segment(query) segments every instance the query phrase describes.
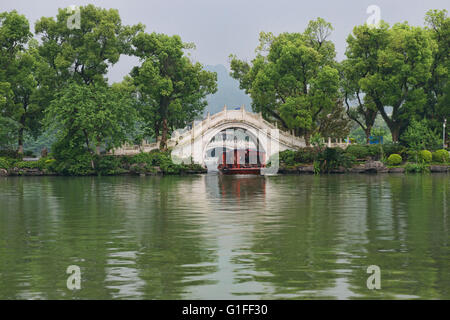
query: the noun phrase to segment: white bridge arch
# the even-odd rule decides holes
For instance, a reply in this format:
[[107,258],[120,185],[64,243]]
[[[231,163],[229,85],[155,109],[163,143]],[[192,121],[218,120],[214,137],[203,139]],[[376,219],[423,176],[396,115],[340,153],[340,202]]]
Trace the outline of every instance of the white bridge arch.
[[[237,110],[228,110],[225,106],[222,111],[212,116],[208,115],[204,120],[198,123],[194,123],[190,129],[182,133],[175,131],[167,146],[172,147],[172,155],[180,159],[185,159],[192,158],[193,162],[204,165],[207,149],[213,147],[212,139],[222,132],[233,129],[240,129],[250,136],[262,151],[265,151],[267,159],[274,154],[287,149],[293,149],[305,146],[304,139],[295,136],[287,132],[282,131],[272,124],[263,119],[261,114],[250,113],[245,111],[244,106]],[[234,145],[229,142],[219,143],[217,145],[225,147]],[[242,143],[242,141],[235,143],[235,147]]]
[[[190,159],[199,164],[205,165],[205,155],[212,138],[222,131],[234,128],[244,130],[257,139],[266,153],[266,159],[279,152],[289,149],[295,149],[306,146],[303,138],[295,136],[289,132],[278,130],[277,126],[263,119],[261,113],[254,113],[246,111],[243,106],[239,109],[228,110],[225,105],[222,111],[211,116],[209,113],[202,121],[194,122],[191,126],[181,130],[177,130],[173,132],[171,137],[168,141],[168,147],[172,149],[172,153],[176,158],[185,160]],[[125,145],[112,151],[114,155],[136,154],[140,152],[147,152],[159,148],[159,142],[155,143],[144,143],[135,146]],[[329,137],[327,145],[330,147],[335,146],[347,147],[348,143],[343,143],[336,140],[334,144]]]

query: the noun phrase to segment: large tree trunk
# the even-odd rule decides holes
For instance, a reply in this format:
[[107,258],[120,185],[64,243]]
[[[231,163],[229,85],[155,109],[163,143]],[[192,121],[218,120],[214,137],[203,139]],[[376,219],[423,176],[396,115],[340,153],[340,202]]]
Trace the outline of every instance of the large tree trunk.
[[23,113],[19,121],[20,127],[18,131],[18,153],[23,155],[24,149],[23,147],[24,137],[25,117]]
[[[375,102],[377,106],[377,108],[388,126],[391,132],[393,142],[397,142],[399,141],[400,131],[400,124],[397,119],[396,120],[393,116],[390,118],[385,111],[383,105],[379,99],[375,99]],[[396,108],[393,109],[393,114],[395,114],[396,110]]]
[[[374,101],[377,107],[377,108],[385,122],[389,128],[391,132],[393,142],[398,142],[399,137],[400,133],[400,126],[399,124],[395,122],[395,120],[393,116],[389,117],[384,109],[384,105],[382,104],[380,99],[374,97]],[[396,111],[396,108],[393,109],[393,115]]]
[[[156,141],[157,144],[160,140],[160,130],[159,123],[158,121],[155,125],[154,134]],[[160,147],[160,146],[161,145],[157,146]]]
[[19,154],[23,154],[24,151],[23,146],[23,138],[24,128],[21,126],[18,133],[18,152]]
[[[91,150],[89,140],[88,135],[86,131],[87,130],[83,130],[83,131],[85,138],[85,142],[88,150],[91,154],[92,155],[95,153]],[[91,167],[94,171],[95,169],[95,165],[93,160],[91,157]]]
[[98,141],[96,145],[96,149],[95,151],[96,155],[100,155],[101,151],[101,148],[100,137],[97,137],[97,141]]
[[160,146],[160,150],[165,151],[167,150],[167,145],[168,129],[167,118],[164,118],[163,121],[162,129]]
[[366,140],[366,144],[370,144],[370,137],[371,131],[371,127],[368,126],[364,131],[365,131]]
[[400,130],[400,125],[394,123],[390,128],[391,133],[392,137],[392,141],[395,142],[399,142]]
[[304,134],[305,143],[307,147],[310,147],[310,133],[308,132]]

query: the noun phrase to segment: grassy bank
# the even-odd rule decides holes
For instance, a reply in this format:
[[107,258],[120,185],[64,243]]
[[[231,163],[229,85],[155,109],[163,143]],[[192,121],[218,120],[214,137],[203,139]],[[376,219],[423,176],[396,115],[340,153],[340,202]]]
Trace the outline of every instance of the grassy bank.
[[169,152],[163,152],[158,151],[149,153],[141,153],[131,156],[96,155],[92,156],[88,154],[79,155],[72,158],[61,160],[55,159],[51,155],[41,158],[37,161],[24,161],[19,157],[0,157],[0,169],[4,175],[52,175],[75,176],[100,175],[100,176],[129,174],[136,175],[173,175],[199,173],[203,173],[207,171],[201,166],[196,164],[177,164],[172,161]]
[[449,154],[447,150],[436,150],[432,152],[427,150],[410,150],[398,144],[388,144],[384,145],[350,145],[347,149],[335,148],[302,148],[296,151],[288,150],[279,153],[280,173],[339,173],[352,172],[356,173],[371,172],[399,172],[414,173],[437,172],[447,172],[450,165],[449,158]]
[[[378,173],[387,172],[404,173],[448,172],[450,167],[449,154],[447,150],[437,150],[432,152],[427,150],[414,151],[397,144],[389,144],[385,145],[351,145],[347,149],[318,147],[303,148],[294,151],[288,150],[279,153],[280,173],[312,173],[316,174],[337,173]],[[82,154],[59,159],[52,156],[43,157],[36,161],[24,161],[16,154],[6,154],[0,155],[0,175],[7,176],[36,175],[52,175],[75,176],[98,175],[102,176],[111,175],[174,175],[198,173],[205,173],[206,169],[197,164],[176,164],[172,160],[169,152],[154,151],[149,153],[141,153],[131,156],[96,155]]]

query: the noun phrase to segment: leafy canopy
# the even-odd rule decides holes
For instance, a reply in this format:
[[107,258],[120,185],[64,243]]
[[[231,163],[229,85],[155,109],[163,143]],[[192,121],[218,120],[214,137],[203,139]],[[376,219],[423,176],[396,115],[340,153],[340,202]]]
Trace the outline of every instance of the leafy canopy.
[[185,55],[184,50],[193,48],[192,44],[183,43],[180,37],[154,33],[149,34],[141,32],[132,40],[135,48],[135,55],[141,59],[142,64],[132,69],[131,76],[137,89],[141,114],[147,126],[147,133],[157,137],[161,136],[161,149],[165,148],[168,134],[171,129],[183,127],[201,113],[207,104],[205,97],[209,94],[216,92],[217,88],[217,77],[216,73],[205,71],[200,63],[194,63]]
[[10,139],[18,139],[19,152],[23,153],[23,139],[25,133],[30,133],[36,136],[39,134],[41,127],[40,121],[43,115],[42,111],[45,106],[45,90],[41,85],[41,72],[43,69],[43,62],[38,53],[38,44],[36,40],[30,38],[33,36],[29,30],[29,24],[27,19],[22,15],[20,15],[15,11],[0,13],[0,118],[0,122],[3,123],[0,135],[4,135]]
[[[365,25],[355,27],[352,34],[347,38],[348,48],[346,54],[351,66],[349,71],[350,87],[351,91],[360,90],[364,97],[366,103],[374,104],[391,130],[393,141],[398,141],[400,135],[406,128],[411,118],[415,116],[422,110],[426,100],[424,86],[431,76],[430,69],[432,62],[432,42],[430,36],[423,28],[410,26],[406,23],[397,23],[390,29],[387,23],[382,22],[379,28],[371,28]],[[392,113],[388,114],[386,107],[392,108]]]
[[137,32],[143,30],[144,26],[140,24],[133,26],[127,26],[122,24],[118,11],[114,9],[104,9],[90,5],[80,7],[80,28],[68,28],[67,21],[72,14],[68,9],[59,9],[56,18],[50,17],[43,17],[36,22],[35,29],[37,35],[41,35],[42,45],[39,52],[46,60],[54,71],[50,76],[54,78],[52,83],[56,88],[64,85],[65,81],[73,81],[88,84],[95,82],[104,82],[109,67],[117,63],[121,54],[131,54],[131,40]]
[[136,119],[136,113],[134,109],[129,107],[133,104],[131,93],[120,84],[109,86],[98,84],[86,85],[82,84],[72,83],[58,93],[55,99],[46,111],[47,121],[52,123],[52,126],[58,129],[58,140],[63,141],[71,141],[71,147],[77,147],[76,142],[82,141],[86,144],[86,148],[93,153],[91,149],[92,145],[96,146],[103,145],[107,151],[114,147],[119,147],[128,137]]
[[320,117],[329,114],[335,105],[338,97],[339,75],[335,60],[335,51],[334,44],[328,38],[332,30],[332,25],[320,18],[310,22],[304,33],[285,33],[275,36],[271,33],[260,33],[260,44],[256,50],[257,54],[250,64],[231,55],[231,62],[232,76],[240,81],[240,87],[246,91],[252,97],[252,107],[254,111],[262,113],[263,117],[271,121],[279,122],[282,127],[293,130],[300,135],[304,135],[307,139],[318,127],[318,121]]

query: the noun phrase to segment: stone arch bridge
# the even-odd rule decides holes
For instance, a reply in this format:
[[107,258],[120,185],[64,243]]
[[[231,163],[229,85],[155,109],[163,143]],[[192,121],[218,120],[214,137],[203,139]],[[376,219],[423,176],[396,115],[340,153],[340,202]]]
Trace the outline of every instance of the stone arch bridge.
[[[263,119],[261,113],[254,113],[246,111],[244,107],[230,110],[225,105],[222,111],[211,116],[209,112],[203,121],[195,122],[190,126],[184,129],[174,131],[171,137],[168,141],[168,147],[172,149],[172,155],[174,159],[191,159],[195,163],[204,165],[208,158],[208,149],[217,147],[230,148],[242,148],[251,146],[265,152],[267,160],[271,156],[287,149],[295,149],[306,146],[304,139],[293,135],[292,133],[280,130],[273,124]],[[135,146],[125,145],[120,148],[115,149],[112,153],[116,155],[133,154],[141,152],[147,152],[159,148],[159,143],[144,143],[139,146]],[[247,145],[244,139],[239,141],[228,139],[234,135],[228,135],[219,141],[217,138],[224,134],[233,130],[242,132],[249,137]],[[330,138],[327,145],[342,145],[342,143],[335,143],[331,144]]]

